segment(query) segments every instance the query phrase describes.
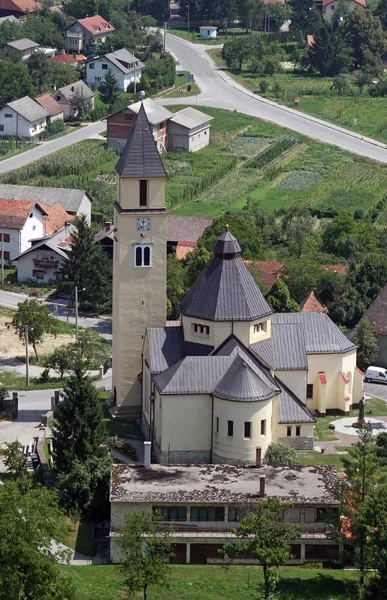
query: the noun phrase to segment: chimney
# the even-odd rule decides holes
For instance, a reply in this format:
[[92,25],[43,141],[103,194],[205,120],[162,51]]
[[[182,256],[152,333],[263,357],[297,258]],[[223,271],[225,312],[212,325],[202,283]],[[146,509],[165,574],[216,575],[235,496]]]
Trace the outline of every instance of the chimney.
[[260,475],[259,482],[259,495],[261,498],[265,497],[265,475]]
[[112,223],[111,221],[106,221],[105,224],[105,231],[108,232],[110,231]]
[[150,467],[151,463],[151,442],[149,441],[144,441],[144,467],[146,468]]
[[260,447],[256,447],[256,467],[261,467],[262,465],[262,448]]

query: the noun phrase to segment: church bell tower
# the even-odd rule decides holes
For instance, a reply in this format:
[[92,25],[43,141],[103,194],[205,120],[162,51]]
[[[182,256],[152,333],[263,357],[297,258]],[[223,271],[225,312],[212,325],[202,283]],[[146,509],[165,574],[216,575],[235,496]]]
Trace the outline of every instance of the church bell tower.
[[117,412],[128,417],[141,416],[141,380],[142,361],[141,356],[146,327],[165,326],[166,316],[166,267],[167,217],[165,205],[165,191],[166,173],[153,136],[143,105],[141,105],[135,123],[116,167],[118,175],[118,190],[114,224],[115,228],[113,270],[113,374],[112,381],[113,397]]

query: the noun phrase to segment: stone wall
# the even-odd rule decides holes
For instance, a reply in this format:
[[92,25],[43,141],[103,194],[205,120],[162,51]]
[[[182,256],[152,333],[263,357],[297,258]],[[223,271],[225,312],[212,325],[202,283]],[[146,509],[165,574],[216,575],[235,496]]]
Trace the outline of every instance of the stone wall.
[[190,451],[161,451],[158,443],[154,442],[152,448],[154,457],[157,462],[164,465],[173,464],[206,464],[210,463],[210,453],[208,450]]
[[279,438],[278,441],[280,443],[286,444],[293,448],[297,450],[313,450],[314,444],[314,437],[299,437],[291,437]]

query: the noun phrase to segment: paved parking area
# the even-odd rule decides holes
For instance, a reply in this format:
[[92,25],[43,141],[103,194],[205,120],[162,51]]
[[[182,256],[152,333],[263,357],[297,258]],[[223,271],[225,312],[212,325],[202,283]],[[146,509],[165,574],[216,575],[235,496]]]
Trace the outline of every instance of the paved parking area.
[[387,403],[387,384],[380,383],[364,383],[364,388],[367,395],[374,397],[380,398],[386,401]]
[[35,390],[33,391],[23,391],[19,392],[19,415],[17,421],[5,421],[0,423],[0,443],[4,442],[17,441],[23,444],[29,444],[33,437],[37,437],[41,420],[41,415],[46,412],[51,408],[51,398],[54,394],[54,390]]

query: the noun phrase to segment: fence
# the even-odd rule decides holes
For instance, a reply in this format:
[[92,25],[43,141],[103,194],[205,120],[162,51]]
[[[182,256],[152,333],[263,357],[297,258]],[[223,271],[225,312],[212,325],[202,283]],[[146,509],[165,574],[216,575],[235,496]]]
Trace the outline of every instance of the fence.
[[0,398],[0,414],[4,412],[6,416],[12,416],[12,418],[17,419],[18,417],[18,393],[13,391],[12,398]]

